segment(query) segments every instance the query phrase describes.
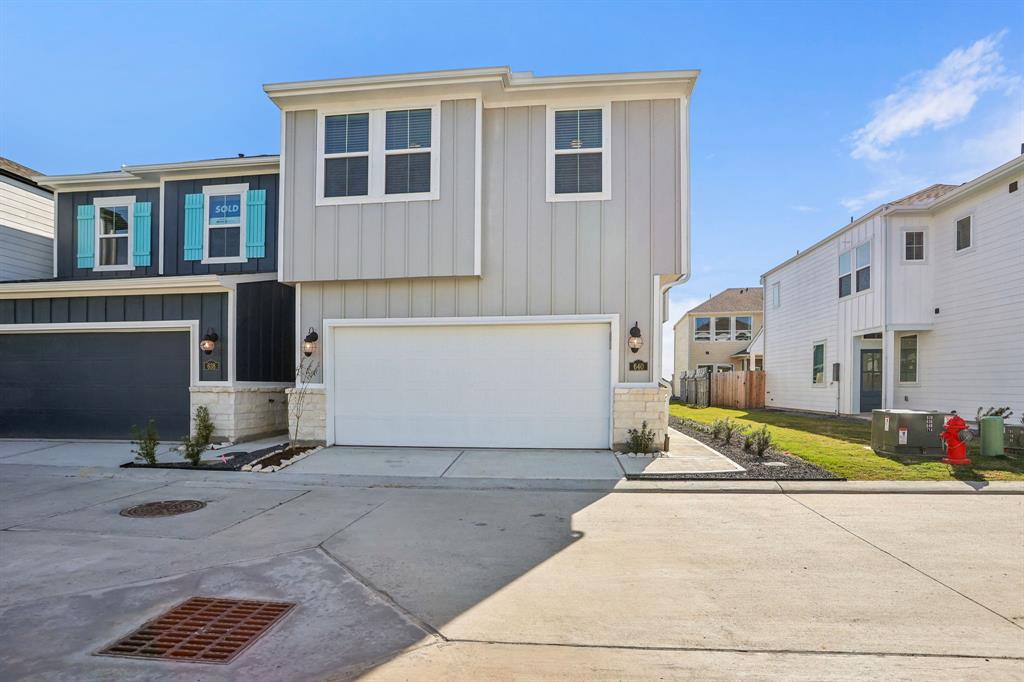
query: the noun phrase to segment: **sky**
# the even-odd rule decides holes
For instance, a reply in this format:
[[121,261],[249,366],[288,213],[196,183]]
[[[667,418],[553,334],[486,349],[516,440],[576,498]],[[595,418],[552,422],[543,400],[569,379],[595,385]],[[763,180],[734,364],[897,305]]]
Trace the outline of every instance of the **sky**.
[[666,377],[671,373],[671,325],[686,310],[726,287],[758,286],[760,274],[874,207],[936,182],[961,183],[1019,155],[1024,135],[1024,4],[1017,2],[714,2],[518,2],[514,3],[382,2],[60,2],[0,0],[0,154],[50,175],[114,169],[121,165],[279,152],[279,113],[260,88],[263,83],[414,71],[501,65],[545,75],[693,68],[701,71],[691,104],[692,277],[670,293],[671,320],[663,329]]

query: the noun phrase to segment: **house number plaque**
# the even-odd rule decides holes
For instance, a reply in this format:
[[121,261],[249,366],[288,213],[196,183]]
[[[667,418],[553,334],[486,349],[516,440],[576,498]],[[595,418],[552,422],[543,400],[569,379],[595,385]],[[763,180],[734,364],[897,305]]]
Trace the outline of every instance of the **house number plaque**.
[[207,371],[215,371],[219,369],[219,362],[215,360],[206,360],[203,365],[203,369]]
[[648,368],[648,362],[638,359],[631,362],[629,366],[630,371],[646,371]]

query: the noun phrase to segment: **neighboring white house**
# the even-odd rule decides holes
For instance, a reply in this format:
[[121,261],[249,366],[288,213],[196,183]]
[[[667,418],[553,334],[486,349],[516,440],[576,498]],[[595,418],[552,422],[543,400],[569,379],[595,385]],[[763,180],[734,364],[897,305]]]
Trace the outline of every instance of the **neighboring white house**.
[[0,281],[48,278],[54,275],[53,235],[54,215],[52,192],[38,186],[31,178],[40,175],[38,172],[0,156]]
[[977,407],[1007,406],[1024,413],[1024,189],[1024,155],[960,186],[935,185],[897,201],[879,207],[763,275],[765,315],[764,347],[767,376],[766,403],[769,407],[855,414],[879,407],[959,411],[972,418]]

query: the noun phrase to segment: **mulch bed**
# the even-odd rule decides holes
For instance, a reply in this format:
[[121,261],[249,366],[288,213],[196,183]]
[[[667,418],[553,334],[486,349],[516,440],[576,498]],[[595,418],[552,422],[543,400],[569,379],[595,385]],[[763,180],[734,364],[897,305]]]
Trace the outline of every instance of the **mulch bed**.
[[198,467],[186,462],[179,461],[173,462],[159,462],[151,464],[136,462],[129,462],[121,465],[121,468],[179,469],[211,471],[240,471],[242,467],[279,450],[286,447],[287,442],[248,452],[234,452],[224,455],[226,462],[221,460],[215,451],[203,453],[207,455],[213,454],[215,459],[202,459]]
[[[671,427],[701,442],[724,455],[747,470],[743,472],[689,474],[678,476],[672,475],[672,479],[735,480],[846,480],[818,466],[772,447],[760,457],[743,449],[741,438],[734,436],[733,441],[727,445],[714,439],[708,434],[675,417],[670,416],[669,423]],[[782,463],[787,466],[770,466],[771,461]]]

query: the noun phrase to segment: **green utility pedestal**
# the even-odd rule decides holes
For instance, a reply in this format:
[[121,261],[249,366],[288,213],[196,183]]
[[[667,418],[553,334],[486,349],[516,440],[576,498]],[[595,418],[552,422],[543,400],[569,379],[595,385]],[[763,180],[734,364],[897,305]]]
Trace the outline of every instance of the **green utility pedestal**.
[[1002,417],[994,416],[988,416],[980,418],[981,447],[981,452],[982,456],[1001,456],[1005,454],[1004,447],[1004,422]]

